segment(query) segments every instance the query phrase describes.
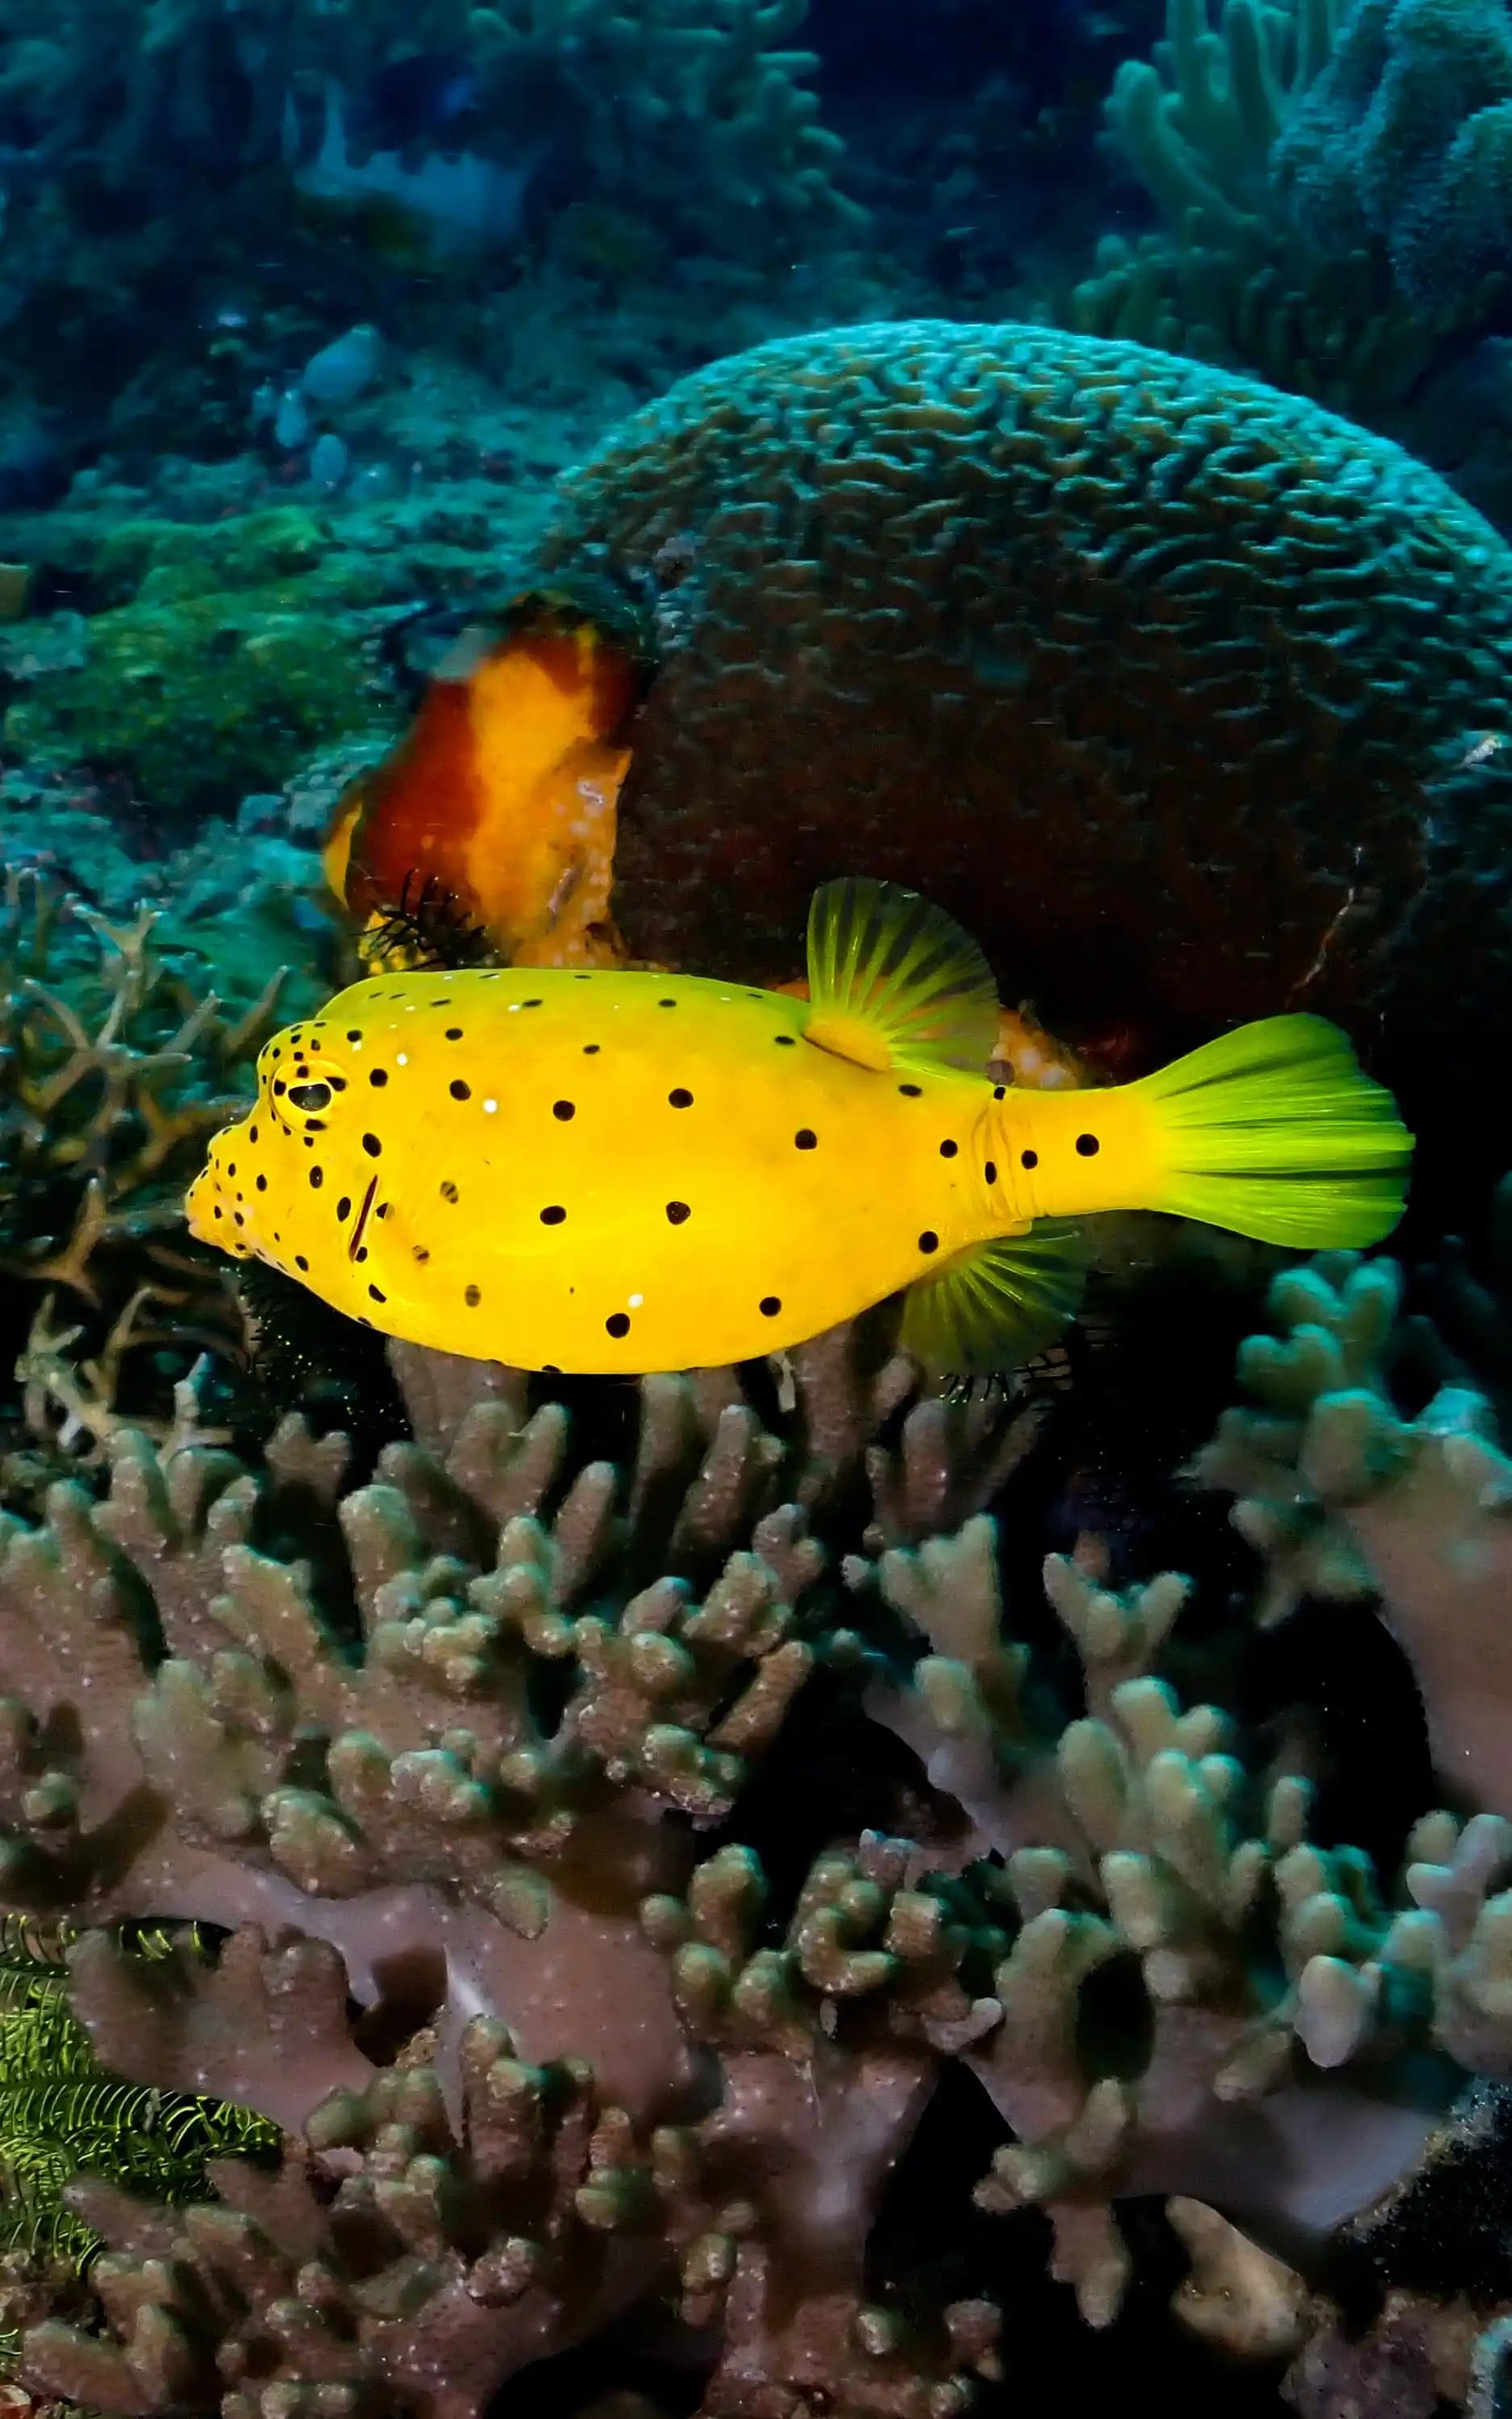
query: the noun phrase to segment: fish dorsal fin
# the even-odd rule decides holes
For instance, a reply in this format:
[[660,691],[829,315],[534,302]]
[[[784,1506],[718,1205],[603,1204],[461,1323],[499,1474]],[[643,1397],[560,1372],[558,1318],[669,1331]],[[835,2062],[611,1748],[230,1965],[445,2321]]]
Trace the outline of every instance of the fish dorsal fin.
[[848,878],[825,885],[815,894],[808,920],[807,953],[811,1011],[804,1033],[817,1045],[871,1069],[949,1066],[981,1072],[993,1055],[1000,1011],[992,973],[978,947],[947,915],[910,890],[869,878]]
[[1000,1238],[967,1249],[908,1289],[900,1335],[902,1346],[934,1374],[966,1377],[987,1376],[1025,1364],[1052,1342],[1077,1313],[1085,1278],[1085,1255],[1078,1228],[1062,1223],[1043,1222],[1025,1234]]

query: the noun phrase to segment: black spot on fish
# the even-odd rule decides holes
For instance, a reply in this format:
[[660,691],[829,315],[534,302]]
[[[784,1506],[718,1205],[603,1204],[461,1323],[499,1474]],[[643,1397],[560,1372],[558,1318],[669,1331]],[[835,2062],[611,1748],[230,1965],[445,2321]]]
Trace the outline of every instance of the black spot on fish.
[[239,1210],[233,1212],[234,1222],[238,1227],[244,1226],[245,1221],[242,1213]]
[[817,1137],[812,1129],[800,1129],[794,1137],[795,1147],[801,1150],[809,1150],[817,1148]]
[[381,1142],[377,1136],[370,1132],[365,1132],[361,1138],[363,1150],[368,1156],[376,1157],[381,1154]]
[[236,1163],[228,1163],[227,1172],[228,1177],[235,1178],[237,1171]]
[[267,1180],[266,1175],[259,1174],[255,1179],[256,1189],[260,1192],[266,1192],[267,1188]]
[[922,1087],[916,1084],[903,1083],[898,1086],[899,1094],[907,1097],[915,1098],[922,1096]]
[[1006,1086],[995,1086],[993,1095],[994,1099],[1000,1101],[1006,1097]]
[[387,1297],[374,1284],[369,1283],[368,1291],[370,1298],[380,1304],[386,1302]]
[[428,1262],[430,1256],[428,1248],[420,1244],[417,1244],[412,1247],[412,1256],[416,1262],[421,1264]]
[[658,1007],[665,1009],[676,1008],[677,1002],[673,997],[665,997],[658,1000]]
[[389,1080],[387,1071],[380,1068],[375,1068],[370,1071],[369,1077],[370,1086],[375,1088],[380,1088],[386,1086]]
[[598,1055],[601,1049],[601,1045],[595,1043],[593,1044],[584,1045],[584,1055]]
[[1083,1133],[1077,1138],[1075,1148],[1079,1156],[1090,1157],[1096,1155],[1100,1148],[1098,1138],[1090,1133]]
[[336,1206],[336,1216],[339,1223],[344,1221],[349,1214],[352,1206],[350,1196],[343,1195],[339,1200]]
[[471,1086],[463,1079],[455,1079],[451,1082],[449,1088],[451,1098],[460,1101],[467,1101],[471,1096]]
[[249,1128],[249,1141],[255,1145],[258,1139],[258,1127],[254,1124]]
[[306,1256],[296,1254],[296,1266],[302,1271],[308,1272],[309,1263]]
[[543,1003],[540,997],[532,997],[525,1000],[521,1005],[527,1009],[538,1008]]
[[1023,1150],[1020,1155],[1021,1164],[1025,1169],[1032,1169],[1038,1165],[1038,1152],[1032,1148]]
[[786,1034],[780,1034],[773,1038],[777,1046],[796,1046],[795,1037]]
[[453,1180],[446,1179],[441,1182],[439,1189],[441,1197],[450,1203],[456,1203],[459,1198],[458,1188]]
[[352,1029],[346,1032],[345,1038],[347,1041],[355,1043],[359,1041],[362,1038],[359,1030]]
[[925,1230],[918,1237],[918,1249],[925,1255],[935,1253],[939,1246],[939,1236],[932,1230]]
[[286,1086],[283,1080],[279,1079],[274,1082],[272,1088],[276,1097],[285,1094]]
[[939,1154],[942,1158],[951,1159],[957,1155],[958,1146],[955,1140],[947,1138],[939,1147]]
[[368,1247],[364,1245],[359,1245],[352,1254],[353,1259],[359,1264],[366,1262],[369,1256]]
[[317,1165],[312,1167],[309,1172],[309,1181],[312,1189],[320,1190],[324,1180],[322,1169]]
[[559,1100],[553,1103],[553,1115],[559,1121],[565,1122],[571,1121],[575,1115],[575,1104],[569,1101]]
[[668,1094],[669,1104],[680,1109],[693,1105],[694,1095],[684,1087],[677,1087]]
[[984,1175],[985,1182],[989,1185],[995,1185],[998,1179],[998,1169],[995,1163],[988,1161],[985,1163]]
[[551,1225],[559,1225],[565,1221],[567,1213],[565,1208],[558,1205],[551,1205],[542,1210],[540,1213],[541,1224]]
[[460,1040],[463,1037],[463,1028],[447,1028],[443,1037],[449,1040]]
[[465,1289],[464,1299],[468,1307],[477,1307],[481,1300],[481,1292],[479,1287],[475,1284],[469,1284]]
[[769,1296],[762,1299],[758,1306],[762,1317],[772,1317],[779,1314],[782,1306],[780,1299],[774,1296]]
[[680,1201],[673,1201],[666,1204],[665,1213],[669,1223],[675,1225],[680,1225],[687,1220],[691,1213],[690,1205]]
[[629,1333],[631,1321],[626,1313],[617,1313],[610,1316],[605,1322],[606,1333],[614,1338],[621,1338]]

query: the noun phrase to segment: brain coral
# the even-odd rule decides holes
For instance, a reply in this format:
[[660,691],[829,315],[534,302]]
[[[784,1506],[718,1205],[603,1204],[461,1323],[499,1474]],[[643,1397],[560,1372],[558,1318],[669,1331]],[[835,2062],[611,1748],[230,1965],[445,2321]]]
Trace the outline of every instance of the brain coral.
[[1391,443],[1240,375],[1118,342],[1031,326],[916,322],[842,329],[773,343],[700,372],[627,422],[561,484],[539,570],[617,580],[649,617],[659,660],[620,807],[615,913],[634,952],[756,976],[789,960],[812,886],[852,868],[915,882],[982,936],[1011,1000],[1027,995],[1068,1039],[1130,1032],[1136,1055],[1168,1048],[1221,1020],[1300,1001],[1347,1017],[1367,1043],[1385,1019],[1389,1065],[1465,1031],[1468,963],[1478,1032],[1512,1040],[1512,762],[1497,728],[1512,677],[1512,549],[1441,480]]

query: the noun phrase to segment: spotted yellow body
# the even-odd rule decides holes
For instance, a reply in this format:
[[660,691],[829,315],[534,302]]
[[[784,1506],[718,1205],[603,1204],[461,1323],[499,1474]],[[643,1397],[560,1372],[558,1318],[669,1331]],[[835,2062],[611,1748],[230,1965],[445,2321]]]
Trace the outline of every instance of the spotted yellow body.
[[1251,1113],[1236,1129],[1237,1168],[1183,1168],[1181,1102],[1210,1096],[1193,1129],[1202,1142],[1214,1102],[1257,1081],[1253,1068],[1182,1085],[1179,1069],[1118,1090],[1040,1093],[994,1085],[983,1070],[997,1021],[990,981],[965,937],[906,893],[849,883],[821,893],[810,932],[810,1000],[664,974],[519,969],[390,975],[358,983],[262,1051],[255,1108],[217,1138],[187,1204],[192,1231],[240,1256],[261,1256],[352,1317],[411,1342],[544,1370],[628,1374],[734,1362],[795,1345],[906,1287],[916,1347],[945,1365],[983,1366],[1036,1347],[1075,1308],[1075,1251],[1057,1221],[1120,1207],[1172,1207],[1212,1216],[1189,1195],[1228,1182],[1225,1223],[1272,1232],[1249,1194],[1279,1191],[1308,1241],[1367,1240],[1397,1214],[1408,1142],[1384,1094],[1359,1072],[1341,1036],[1311,1018],[1287,1018],[1280,1076],[1260,1051],[1267,1099],[1302,1055],[1307,1145],[1296,1172],[1255,1183]]

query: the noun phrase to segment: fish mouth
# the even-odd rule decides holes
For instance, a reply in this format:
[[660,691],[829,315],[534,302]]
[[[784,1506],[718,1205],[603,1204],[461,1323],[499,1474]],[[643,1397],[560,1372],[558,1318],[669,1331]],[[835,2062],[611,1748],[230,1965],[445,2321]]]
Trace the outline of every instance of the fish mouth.
[[211,1170],[206,1167],[191,1181],[185,1197],[184,1209],[189,1233],[192,1239],[203,1243],[213,1244],[219,1241],[214,1212],[220,1189]]
[[221,1130],[212,1142],[205,1163],[187,1188],[184,1200],[184,1213],[189,1232],[192,1239],[228,1253],[243,1252],[252,1247],[251,1214],[235,1209],[235,1189],[226,1171],[226,1153],[235,1149],[238,1137],[244,1137],[250,1120],[242,1119]]

